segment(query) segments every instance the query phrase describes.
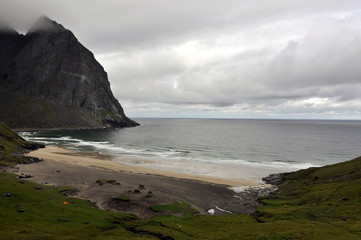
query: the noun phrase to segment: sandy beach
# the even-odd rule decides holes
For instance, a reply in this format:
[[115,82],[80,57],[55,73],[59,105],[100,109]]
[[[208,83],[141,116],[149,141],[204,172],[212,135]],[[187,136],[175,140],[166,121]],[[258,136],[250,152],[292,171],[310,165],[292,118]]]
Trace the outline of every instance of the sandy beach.
[[[69,193],[74,197],[87,199],[97,204],[98,208],[114,211],[120,211],[132,213],[140,217],[150,217],[157,214],[150,210],[149,206],[173,203],[177,199],[182,199],[193,205],[201,213],[206,214],[208,209],[215,209],[215,214],[223,214],[227,212],[238,213],[252,213],[257,206],[255,196],[247,192],[236,193],[229,187],[240,186],[250,186],[257,187],[262,183],[248,179],[235,179],[219,178],[172,172],[128,165],[113,161],[113,156],[94,153],[77,152],[54,146],[46,146],[48,147],[31,152],[27,156],[36,157],[44,161],[26,165],[18,165],[17,170],[18,174],[27,174],[32,176],[29,180],[39,183],[51,185],[64,185],[77,187],[78,191]],[[120,203],[113,199],[123,195],[132,201]],[[146,197],[146,195],[150,193],[152,197]]]
[[[48,146],[48,147],[29,153],[28,156],[35,157],[49,161],[53,161],[92,168],[97,168],[131,173],[135,173],[157,175],[181,179],[185,179],[230,186],[258,186],[259,182],[249,179],[221,178],[180,173],[135,166],[118,162],[112,161],[113,156],[95,153],[78,152],[54,146]],[[138,161],[134,159],[123,159],[124,162],[133,161]]]

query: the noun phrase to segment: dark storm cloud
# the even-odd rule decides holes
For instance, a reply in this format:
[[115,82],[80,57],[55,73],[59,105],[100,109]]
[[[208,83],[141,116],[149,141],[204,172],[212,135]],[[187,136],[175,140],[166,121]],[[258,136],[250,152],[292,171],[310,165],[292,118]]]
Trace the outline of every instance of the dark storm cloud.
[[72,31],[85,46],[94,52],[96,57],[108,72],[113,91],[128,112],[136,116],[152,115],[156,114],[174,116],[198,116],[263,117],[271,116],[296,117],[361,117],[357,109],[361,107],[361,69],[358,65],[361,59],[361,3],[357,1],[322,0],[316,1],[276,0],[272,1],[260,0],[247,1],[231,0],[221,1],[147,0],[117,1],[113,0],[101,1],[90,0],[86,1],[1,0],[0,16],[21,32],[25,32],[38,17],[43,14],[59,22]]

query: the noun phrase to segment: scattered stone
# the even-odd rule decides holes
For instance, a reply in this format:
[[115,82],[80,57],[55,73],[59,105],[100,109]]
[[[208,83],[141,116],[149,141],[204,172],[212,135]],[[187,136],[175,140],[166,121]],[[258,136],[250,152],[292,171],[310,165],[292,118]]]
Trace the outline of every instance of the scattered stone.
[[18,209],[18,212],[22,212],[20,213],[25,212],[27,211],[24,209]]
[[68,189],[60,191],[60,193],[66,196],[71,196],[69,197],[76,195],[77,191],[78,192],[80,191],[76,189]]
[[140,190],[136,189],[132,192],[136,194],[140,194],[142,192]]
[[96,183],[99,185],[109,184],[116,185],[120,185],[120,183],[117,183],[116,180],[101,179],[97,179],[99,180],[96,180]]
[[28,174],[25,174],[23,177],[23,174],[17,177],[20,179],[27,178],[31,178],[32,176]]
[[143,190],[144,188],[145,190],[145,186],[141,184],[140,184],[138,188]]
[[349,199],[345,197],[341,200],[346,201],[350,200]]
[[57,173],[62,172],[60,170],[56,170]]
[[214,209],[210,209],[206,211],[211,215],[214,215],[215,211]]
[[283,184],[284,182],[284,177],[290,173],[278,173],[276,174],[272,174],[267,177],[262,178],[263,181],[269,184],[279,186]]
[[41,187],[37,187],[34,189],[39,190],[43,190],[43,188]]
[[6,192],[8,193],[3,194],[3,197],[13,197],[13,194],[10,192]]
[[57,221],[65,222],[69,222],[71,220],[67,219],[57,219]]

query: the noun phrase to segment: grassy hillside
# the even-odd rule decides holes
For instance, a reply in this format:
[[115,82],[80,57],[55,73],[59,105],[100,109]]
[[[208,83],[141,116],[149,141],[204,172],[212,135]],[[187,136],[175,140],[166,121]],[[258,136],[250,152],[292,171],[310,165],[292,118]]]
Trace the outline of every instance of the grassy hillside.
[[[283,239],[361,239],[361,157],[350,161],[320,168],[312,168],[295,172],[284,177],[286,184],[282,185],[275,194],[260,199],[265,205],[259,208],[253,216],[247,215],[231,215],[215,216],[193,215],[196,211],[188,204],[180,200],[171,205],[157,206],[151,207],[155,211],[160,211],[166,213],[147,220],[138,219],[131,215],[120,213],[113,213],[92,208],[86,200],[70,199],[59,192],[70,188],[64,187],[55,188],[20,180],[11,173],[0,172],[0,237],[6,239],[260,239]],[[0,123],[0,162],[7,164],[12,161],[21,162],[23,158],[13,153],[28,144],[4,125]],[[5,156],[17,156],[8,158]]]
[[0,166],[14,166],[18,163],[30,163],[38,160],[36,159],[22,156],[21,153],[27,150],[37,149],[41,145],[34,143],[28,142],[26,141],[0,121]]

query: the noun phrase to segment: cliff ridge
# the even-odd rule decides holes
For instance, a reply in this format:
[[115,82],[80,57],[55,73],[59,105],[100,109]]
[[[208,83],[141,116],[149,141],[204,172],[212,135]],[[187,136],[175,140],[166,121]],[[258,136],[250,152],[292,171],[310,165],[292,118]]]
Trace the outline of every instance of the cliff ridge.
[[56,22],[42,15],[26,35],[10,32],[3,32],[0,37],[0,120],[13,128],[89,128],[112,127],[131,127],[139,124],[126,117],[123,109],[111,91],[107,75],[100,63],[95,59],[93,54],[79,42],[72,32]]

